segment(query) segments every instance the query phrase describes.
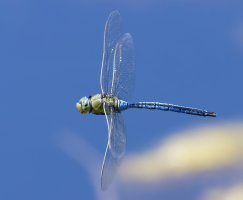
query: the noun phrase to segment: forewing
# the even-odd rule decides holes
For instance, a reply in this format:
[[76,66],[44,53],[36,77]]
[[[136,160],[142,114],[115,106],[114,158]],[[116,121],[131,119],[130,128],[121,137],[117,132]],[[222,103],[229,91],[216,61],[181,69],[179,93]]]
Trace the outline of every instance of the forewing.
[[[103,58],[100,79],[102,93],[111,94],[118,97],[126,99],[129,97],[132,92],[134,77],[134,60],[133,43],[131,35],[127,33],[123,35],[122,34],[121,17],[118,11],[113,11],[110,15],[107,21],[105,26],[104,37],[104,41]],[[101,183],[102,189],[106,189],[111,183],[125,152],[126,140],[126,132],[122,115],[119,113],[114,112],[113,107],[104,102],[104,110],[107,122],[108,128],[108,142],[105,155],[103,162],[101,177]]]
[[134,90],[135,78],[135,65],[134,46],[132,36],[128,33],[124,33],[117,42],[115,48],[113,64],[113,70],[112,81],[111,94],[118,97],[119,98],[125,100],[129,100]]
[[113,11],[109,16],[107,21],[106,21],[104,33],[103,56],[101,71],[100,78],[100,82],[102,93],[111,93],[112,78],[113,70],[113,64],[115,48],[118,41],[122,34],[122,25],[120,13],[117,11]]

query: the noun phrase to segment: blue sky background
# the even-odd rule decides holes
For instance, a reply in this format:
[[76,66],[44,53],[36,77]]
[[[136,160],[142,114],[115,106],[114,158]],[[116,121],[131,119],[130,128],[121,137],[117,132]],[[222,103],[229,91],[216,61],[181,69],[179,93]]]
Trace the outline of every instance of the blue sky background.
[[[10,0],[1,0],[0,5],[0,122],[0,199],[8,200],[17,199],[60,199],[96,199],[94,191],[87,172],[65,155],[58,147],[56,140],[63,131],[74,132],[95,148],[100,154],[104,153],[107,140],[107,130],[104,117],[91,115],[83,116],[76,111],[75,104],[82,96],[100,93],[99,76],[102,56],[104,24],[110,12],[115,9],[119,10],[122,16],[125,32],[130,32],[134,38],[136,57],[136,91],[134,95],[134,100],[145,101],[159,101],[207,109],[218,113],[217,119],[196,117],[172,113],[155,111],[135,110],[129,111],[125,114],[128,132],[128,140],[127,153],[139,151],[153,145],[156,141],[176,131],[200,125],[212,124],[222,121],[233,120],[242,120],[243,116],[243,95],[242,91],[243,81],[243,1],[196,0],[146,1],[112,1],[52,0]],[[168,189],[162,196],[178,199],[172,189]],[[188,190],[187,199],[193,199],[199,187]],[[102,157],[100,158],[97,170],[101,168]],[[177,189],[178,195],[182,193],[178,185]]]

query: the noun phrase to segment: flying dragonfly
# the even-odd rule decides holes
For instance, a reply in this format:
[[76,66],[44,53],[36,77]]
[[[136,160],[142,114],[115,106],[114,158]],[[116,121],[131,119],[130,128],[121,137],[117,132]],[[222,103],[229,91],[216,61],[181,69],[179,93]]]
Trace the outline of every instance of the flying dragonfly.
[[102,167],[101,176],[101,186],[102,190],[106,190],[111,183],[124,156],[126,144],[126,131],[123,117],[122,116],[122,111],[133,108],[169,111],[194,115],[203,116],[216,117],[216,113],[201,109],[194,108],[158,102],[140,102],[130,103],[129,101],[133,92],[134,86],[135,65],[134,56],[134,46],[132,37],[130,33],[123,33],[122,28],[121,14],[117,11],[111,12],[105,25],[104,36],[103,57],[100,78],[101,89],[102,93],[87,97],[82,97],[76,105],[77,110],[82,114],[90,113],[98,115],[105,115],[108,128],[108,141]]

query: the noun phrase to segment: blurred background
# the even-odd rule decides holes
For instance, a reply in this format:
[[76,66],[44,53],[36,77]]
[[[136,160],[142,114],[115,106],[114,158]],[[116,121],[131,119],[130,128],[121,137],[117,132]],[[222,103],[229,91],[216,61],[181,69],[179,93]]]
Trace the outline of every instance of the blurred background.
[[[243,106],[242,80],[243,68],[243,2],[239,0],[135,0],[131,1],[91,0],[34,0],[0,0],[0,7],[0,182],[0,199],[42,199],[115,199],[167,199],[204,200],[243,199]],[[100,190],[100,171],[107,141],[107,129],[104,116],[81,115],[76,111],[75,104],[82,96],[100,93],[99,77],[102,57],[104,24],[110,12],[117,8],[122,15],[125,32],[130,32],[134,38],[136,58],[136,89],[133,101],[158,101],[206,109],[217,112],[217,118],[206,118],[159,111],[133,110],[124,113],[128,132],[126,157],[115,182],[105,193]]]

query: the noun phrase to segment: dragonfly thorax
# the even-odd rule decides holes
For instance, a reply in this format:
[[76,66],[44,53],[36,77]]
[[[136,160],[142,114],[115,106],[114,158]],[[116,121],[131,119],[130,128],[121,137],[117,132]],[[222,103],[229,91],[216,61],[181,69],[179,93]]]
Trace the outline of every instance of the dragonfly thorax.
[[[121,100],[116,97],[112,95],[106,94],[97,94],[95,95],[88,97],[90,98],[84,97],[82,97],[76,105],[77,110],[82,114],[91,113],[99,115],[110,114],[110,112],[119,112],[124,110],[128,108],[128,103],[125,101]],[[104,106],[106,107],[106,111],[104,111]]]

